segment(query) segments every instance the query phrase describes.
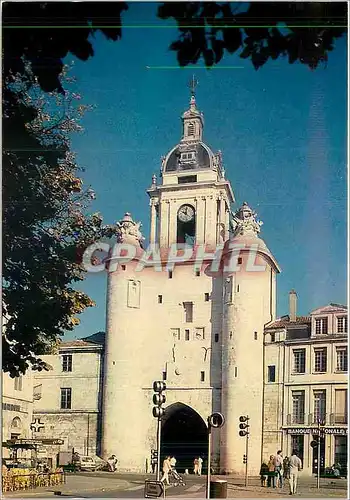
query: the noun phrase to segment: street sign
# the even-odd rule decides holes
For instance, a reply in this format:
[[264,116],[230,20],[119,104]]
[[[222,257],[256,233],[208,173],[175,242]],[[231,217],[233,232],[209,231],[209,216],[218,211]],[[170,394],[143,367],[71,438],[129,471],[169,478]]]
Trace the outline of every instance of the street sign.
[[64,444],[64,440],[60,439],[48,439],[42,438],[41,441],[43,445],[62,445]]
[[161,496],[165,498],[165,495],[164,484],[160,481],[145,480],[145,490],[144,494],[145,498],[157,498],[161,497]]

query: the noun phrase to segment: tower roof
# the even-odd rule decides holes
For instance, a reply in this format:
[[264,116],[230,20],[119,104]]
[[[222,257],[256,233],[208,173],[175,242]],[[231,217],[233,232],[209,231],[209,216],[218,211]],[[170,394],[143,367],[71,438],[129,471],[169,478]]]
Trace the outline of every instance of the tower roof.
[[203,115],[197,108],[195,93],[195,88],[198,82],[193,77],[190,83],[191,93],[189,108],[182,114],[183,130],[182,137],[179,143],[163,158],[162,173],[172,173],[176,171],[186,171],[208,169],[216,170],[222,179],[224,175],[222,165],[222,156],[220,151],[214,154],[210,147],[204,143],[202,139],[204,124],[204,119]]

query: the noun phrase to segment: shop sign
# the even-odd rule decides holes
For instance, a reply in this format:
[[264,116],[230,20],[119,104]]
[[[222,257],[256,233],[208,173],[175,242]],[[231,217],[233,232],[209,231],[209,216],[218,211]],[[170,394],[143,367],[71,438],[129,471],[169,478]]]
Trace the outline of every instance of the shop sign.
[[324,431],[325,434],[342,435],[347,435],[348,433],[348,429],[346,428],[325,428]]
[[311,429],[309,428],[289,428],[288,430],[287,428],[287,433],[290,434],[309,434],[311,433]]
[[[287,434],[296,435],[312,434],[316,435],[320,433],[318,428],[288,428],[287,430],[286,428]],[[329,428],[321,427],[321,433],[333,435],[347,435],[348,433],[347,428]]]

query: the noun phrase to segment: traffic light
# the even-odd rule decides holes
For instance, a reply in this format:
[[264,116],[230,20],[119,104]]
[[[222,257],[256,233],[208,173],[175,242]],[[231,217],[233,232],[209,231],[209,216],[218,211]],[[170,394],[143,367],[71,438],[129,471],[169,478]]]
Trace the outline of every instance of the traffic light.
[[151,451],[151,461],[153,462],[157,462],[158,458],[158,451],[153,449]]
[[249,436],[249,425],[248,420],[249,422],[249,417],[247,416],[240,416],[239,419],[240,422],[239,427],[240,430],[239,433],[240,437]]
[[247,462],[247,456],[245,453],[243,456],[243,464],[246,464]]
[[166,398],[165,395],[161,393],[166,390],[166,386],[165,382],[161,381],[155,381],[153,384],[153,389],[155,393],[153,396],[153,402],[155,406],[153,408],[153,416],[156,418],[161,418],[164,414],[164,408],[161,406],[166,402]]

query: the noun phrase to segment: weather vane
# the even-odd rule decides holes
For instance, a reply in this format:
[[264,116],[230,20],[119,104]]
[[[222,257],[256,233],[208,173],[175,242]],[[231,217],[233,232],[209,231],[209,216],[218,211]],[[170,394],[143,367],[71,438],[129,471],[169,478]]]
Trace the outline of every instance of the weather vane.
[[191,96],[194,96],[195,94],[195,90],[198,84],[198,80],[195,77],[195,75],[193,75],[191,80],[189,84],[189,85],[191,92]]

